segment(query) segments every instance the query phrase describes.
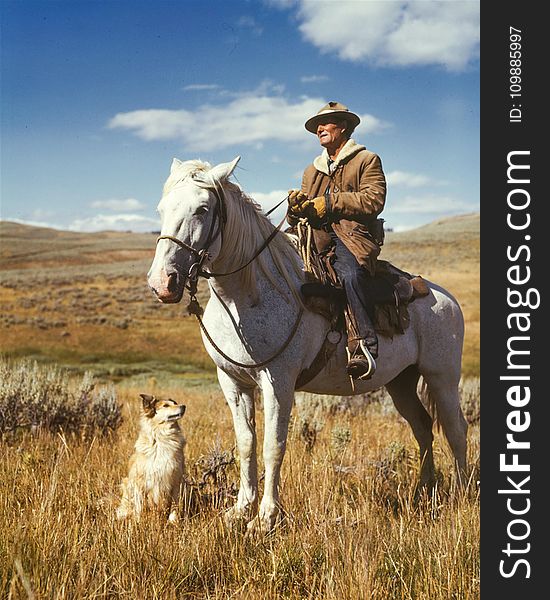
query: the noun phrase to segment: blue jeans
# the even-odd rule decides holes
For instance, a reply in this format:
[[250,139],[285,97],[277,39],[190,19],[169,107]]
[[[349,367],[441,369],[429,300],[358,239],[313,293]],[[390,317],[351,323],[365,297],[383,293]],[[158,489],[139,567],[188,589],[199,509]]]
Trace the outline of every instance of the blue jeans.
[[378,341],[373,323],[375,306],[373,301],[369,298],[369,290],[371,279],[370,273],[359,264],[354,256],[336,234],[331,233],[332,240],[335,244],[335,258],[332,265],[345,292],[349,311],[352,317],[353,322],[352,326],[355,332],[348,332],[348,337],[351,343],[350,348],[353,352],[355,342],[359,339],[363,339],[374,358],[378,356]]

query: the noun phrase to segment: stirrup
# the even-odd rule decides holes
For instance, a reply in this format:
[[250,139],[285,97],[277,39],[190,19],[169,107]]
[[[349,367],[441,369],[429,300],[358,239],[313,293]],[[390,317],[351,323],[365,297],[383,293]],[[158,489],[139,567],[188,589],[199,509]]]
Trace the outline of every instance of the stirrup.
[[373,376],[376,369],[376,362],[374,358],[366,345],[364,340],[362,338],[359,342],[359,346],[365,357],[368,363],[369,367],[366,373],[365,373],[357,378],[361,380],[365,380],[369,379]]
[[359,340],[359,345],[369,364],[369,370],[365,374],[360,376],[359,379],[369,379],[373,376],[376,369],[376,362],[373,355],[370,352],[365,343],[365,340]]

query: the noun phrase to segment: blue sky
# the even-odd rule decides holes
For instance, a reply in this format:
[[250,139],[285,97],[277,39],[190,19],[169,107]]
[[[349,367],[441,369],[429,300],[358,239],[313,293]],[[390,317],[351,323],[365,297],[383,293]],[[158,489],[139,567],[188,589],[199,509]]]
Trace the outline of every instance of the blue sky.
[[[286,195],[288,189],[299,187],[302,171],[321,150],[316,137],[306,131],[302,124],[329,100],[339,100],[363,118],[353,137],[380,155],[389,184],[384,218],[394,230],[416,227],[441,217],[479,211],[479,2],[447,0],[263,0],[148,0],[2,1],[1,219],[89,232],[104,229],[150,231],[159,228],[156,208],[173,156],[183,160],[199,158],[214,164],[242,156],[235,175],[241,186],[267,210]],[[278,223],[282,208],[272,216]]]

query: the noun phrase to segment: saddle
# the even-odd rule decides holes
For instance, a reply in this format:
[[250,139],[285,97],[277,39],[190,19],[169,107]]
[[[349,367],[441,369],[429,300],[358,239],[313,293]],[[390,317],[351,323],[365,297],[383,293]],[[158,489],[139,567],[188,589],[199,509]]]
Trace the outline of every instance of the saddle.
[[[429,288],[422,277],[412,275],[383,260],[377,260],[375,274],[370,283],[369,290],[375,304],[374,326],[377,333],[389,337],[403,333],[410,324],[408,305],[417,298],[429,295]],[[331,336],[334,332],[342,334],[346,332],[346,323],[345,316],[346,300],[344,290],[327,278],[327,283],[322,283],[317,280],[303,284],[300,288],[304,303],[309,309],[322,315],[330,321],[331,329],[312,364],[301,372],[294,388],[298,390],[315,377],[324,367],[336,349],[341,335],[336,335],[336,340]]]
[[[376,333],[390,337],[404,332],[410,323],[410,319],[407,306],[417,298],[428,295],[429,289],[424,279],[420,276],[410,274],[396,267],[386,260],[377,260],[375,275],[371,279],[369,287],[369,293],[375,305],[374,324]],[[344,311],[346,304],[344,289],[333,283],[321,283],[317,281],[302,284],[301,291],[305,305],[314,312],[321,314],[329,320],[336,331],[345,331]]]

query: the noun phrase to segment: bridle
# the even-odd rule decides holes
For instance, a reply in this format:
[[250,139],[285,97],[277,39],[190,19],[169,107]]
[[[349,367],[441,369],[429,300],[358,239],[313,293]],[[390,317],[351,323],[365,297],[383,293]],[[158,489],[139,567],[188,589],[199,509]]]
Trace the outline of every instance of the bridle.
[[[187,277],[185,286],[189,292],[190,301],[187,307],[189,314],[195,314],[202,330],[209,341],[219,354],[234,365],[245,368],[258,368],[264,366],[280,355],[289,344],[297,331],[304,309],[301,307],[295,322],[289,335],[278,351],[266,360],[253,364],[246,364],[238,362],[225,354],[214,341],[204,325],[201,317],[203,310],[196,297],[199,276],[208,279],[214,277],[221,277],[235,274],[250,265],[269,245],[274,238],[278,234],[286,219],[286,215],[247,262],[236,269],[222,274],[204,270],[203,264],[209,257],[209,250],[214,241],[220,236],[223,240],[223,229],[227,221],[227,213],[223,195],[223,190],[213,186],[212,191],[216,198],[215,210],[204,247],[197,249],[174,236],[163,235],[158,237],[156,243],[162,240],[169,240],[186,250],[195,256],[197,260],[190,266]],[[212,287],[216,297],[230,317],[241,342],[245,343],[227,306]],[[270,214],[284,202],[288,200],[287,196],[267,212],[266,217]],[[218,228],[214,229],[217,222]]]
[[[208,251],[213,243],[219,236],[223,236],[223,228],[227,220],[227,216],[225,204],[223,200],[222,194],[215,186],[212,190],[216,199],[216,203],[214,209],[214,215],[212,219],[204,247],[198,250],[192,246],[173,236],[164,235],[158,237],[156,243],[164,239],[169,240],[191,253],[198,259],[190,266],[187,277],[187,281],[190,285],[189,290],[193,295],[196,293],[196,287],[200,276],[207,278],[213,276],[202,268],[203,264],[209,257]],[[219,225],[215,231],[216,222]]]
[[[211,222],[206,242],[203,248],[197,249],[174,236],[158,236],[156,243],[164,239],[169,240],[191,253],[198,259],[190,266],[187,277],[190,293],[196,293],[196,286],[199,277],[203,277],[207,279],[214,277],[221,277],[234,274],[242,270],[251,264],[268,246],[280,230],[286,219],[286,215],[280,222],[248,261],[236,269],[223,273],[217,273],[203,269],[203,264],[209,257],[208,251],[213,242],[220,236],[223,238],[223,229],[227,221],[227,212],[223,197],[223,191],[215,187],[211,189],[216,198],[215,210],[214,217]],[[269,210],[266,214],[267,217],[284,202],[288,200],[288,195],[276,205]],[[218,227],[214,234],[214,226],[218,222]]]

